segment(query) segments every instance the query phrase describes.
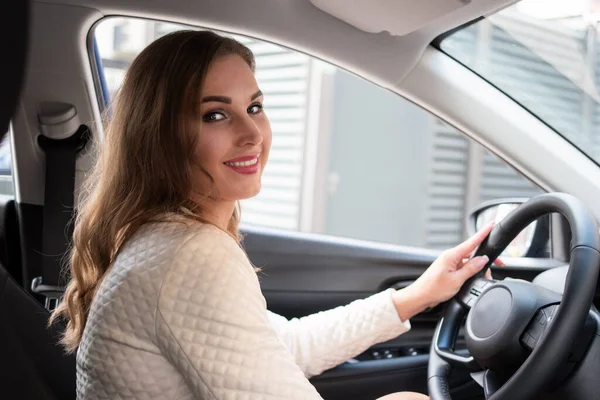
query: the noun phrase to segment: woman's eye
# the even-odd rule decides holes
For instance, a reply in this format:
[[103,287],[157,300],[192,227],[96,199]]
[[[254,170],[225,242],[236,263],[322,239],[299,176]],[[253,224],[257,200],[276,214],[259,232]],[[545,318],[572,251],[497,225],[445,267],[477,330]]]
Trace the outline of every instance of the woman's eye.
[[248,108],[248,113],[251,114],[258,114],[262,112],[263,110],[263,105],[261,104],[254,104]]
[[203,117],[203,122],[208,122],[208,123],[212,122],[216,122],[225,119],[225,115],[219,112],[211,112],[206,114]]

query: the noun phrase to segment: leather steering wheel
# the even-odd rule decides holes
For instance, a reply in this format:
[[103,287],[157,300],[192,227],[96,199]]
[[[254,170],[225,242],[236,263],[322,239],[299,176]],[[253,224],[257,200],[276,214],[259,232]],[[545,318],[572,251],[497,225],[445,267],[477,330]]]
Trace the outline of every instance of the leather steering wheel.
[[[443,318],[439,321],[431,346],[428,373],[428,387],[431,400],[451,400],[448,377],[452,367],[464,368],[472,372],[472,376],[483,386],[486,399],[501,400],[525,400],[536,398],[566,366],[574,364],[572,348],[584,326],[594,299],[600,267],[600,240],[597,222],[591,211],[576,197],[562,193],[551,193],[535,197],[524,203],[498,223],[477,250],[475,256],[487,254],[491,261],[478,275],[467,281],[460,291],[447,305]],[[563,296],[559,294],[526,281],[508,279],[503,281],[486,280],[483,276],[485,271],[515,237],[534,220],[548,213],[560,213],[568,220],[572,235],[569,270]],[[470,356],[460,355],[453,351],[458,331],[466,314],[465,337]]]

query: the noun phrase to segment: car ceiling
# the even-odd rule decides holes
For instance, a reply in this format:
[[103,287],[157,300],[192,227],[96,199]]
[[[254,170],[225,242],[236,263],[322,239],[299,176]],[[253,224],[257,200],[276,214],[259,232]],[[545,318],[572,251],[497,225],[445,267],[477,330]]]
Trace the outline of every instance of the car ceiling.
[[[469,1],[451,0],[432,0],[417,2],[413,0],[342,1],[302,0],[254,0],[250,1],[212,0],[165,0],[161,1],[129,0],[64,0],[34,2],[34,8],[43,3],[47,5],[84,7],[104,15],[124,15],[167,20],[197,26],[225,30],[283,44],[346,68],[386,87],[396,85],[416,64],[427,45],[438,35],[484,15],[491,13],[516,2],[515,0],[475,0]],[[386,31],[407,33],[401,36],[393,36]],[[360,29],[335,17],[356,23]],[[412,17],[416,12],[420,16],[417,24]],[[440,15],[440,9],[449,9],[449,13]],[[447,3],[454,3],[456,7],[447,7]],[[331,15],[316,7],[322,7]],[[398,17],[389,18],[390,13]],[[367,32],[362,29],[373,31],[378,33]]]

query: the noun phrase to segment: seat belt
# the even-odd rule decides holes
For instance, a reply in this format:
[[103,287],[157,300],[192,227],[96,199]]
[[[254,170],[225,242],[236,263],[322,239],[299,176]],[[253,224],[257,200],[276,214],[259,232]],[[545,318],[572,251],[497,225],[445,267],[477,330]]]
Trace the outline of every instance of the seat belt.
[[90,129],[84,124],[79,125],[79,119],[74,106],[62,103],[46,103],[38,116],[41,128],[41,133],[38,137],[38,144],[45,153],[46,159],[42,238],[42,275],[33,279],[31,289],[35,293],[45,297],[45,307],[50,311],[54,310],[58,304],[64,292],[64,286],[60,280],[61,271],[69,262],[65,259],[72,239],[73,227],[75,179],[77,154],[84,148],[90,137]]

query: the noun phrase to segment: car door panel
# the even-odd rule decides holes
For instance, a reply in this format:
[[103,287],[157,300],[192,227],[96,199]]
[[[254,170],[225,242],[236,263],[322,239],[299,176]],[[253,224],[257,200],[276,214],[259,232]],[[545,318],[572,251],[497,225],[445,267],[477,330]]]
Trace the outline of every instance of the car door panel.
[[[427,393],[427,371],[428,355],[422,355],[413,357],[406,357],[389,360],[383,360],[371,361],[354,364],[345,363],[312,379],[311,381],[325,400],[373,400],[387,394],[404,391],[411,391],[423,393]],[[484,399],[480,388],[465,372],[451,374],[450,381],[452,398],[464,400]]]
[[378,360],[361,362],[353,364],[345,363],[310,380],[323,397],[328,400],[337,399],[367,399],[371,400],[390,393],[407,390],[426,393],[427,387],[427,366],[428,356],[423,355],[414,357],[406,357],[390,360]]
[[373,293],[387,288],[400,281],[413,281],[437,258],[438,252],[414,248],[380,244],[310,234],[296,233],[266,229],[245,227],[244,246],[255,266],[263,268],[265,273],[260,274],[262,287],[266,294],[270,291],[299,292],[330,292]]

